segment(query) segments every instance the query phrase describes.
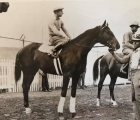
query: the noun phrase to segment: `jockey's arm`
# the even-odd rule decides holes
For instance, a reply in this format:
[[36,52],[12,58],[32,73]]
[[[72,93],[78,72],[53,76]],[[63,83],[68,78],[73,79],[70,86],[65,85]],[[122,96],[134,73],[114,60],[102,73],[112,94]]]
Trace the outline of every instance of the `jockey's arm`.
[[124,40],[124,44],[128,47],[132,49],[134,49],[134,45],[130,43],[129,38],[129,34],[127,33],[125,33],[123,38]]
[[62,24],[61,28],[66,35],[67,37],[71,39],[71,37],[68,32],[64,25],[63,21]]
[[53,35],[60,36],[60,37],[64,37],[61,32],[57,29],[54,23],[51,23],[47,26],[53,31]]
[[122,57],[120,57],[115,53],[114,52],[114,51],[109,50],[109,51],[116,60],[122,64],[128,63],[130,59],[131,54],[126,55]]

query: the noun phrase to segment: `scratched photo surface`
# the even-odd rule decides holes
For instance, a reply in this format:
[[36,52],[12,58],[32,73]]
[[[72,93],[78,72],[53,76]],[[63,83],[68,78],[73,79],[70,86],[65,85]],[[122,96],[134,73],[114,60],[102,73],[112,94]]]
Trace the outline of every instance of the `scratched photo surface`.
[[[135,118],[132,99],[132,86],[128,76],[130,76],[130,79],[135,79],[139,80],[139,74],[134,78],[135,72],[129,74],[130,68],[125,64],[124,66],[112,56],[113,52],[119,54],[122,59],[124,47],[124,33],[130,33],[126,37],[127,41],[131,40],[130,44],[136,45],[140,40],[140,27],[139,29],[140,21],[140,0],[129,0],[125,1],[119,0],[43,0],[30,0],[22,1],[12,0],[10,1],[0,3],[0,83],[0,120],[57,120],[62,119],[67,120],[71,119],[76,120],[132,120]],[[68,40],[65,45],[60,46],[62,50],[55,51],[53,47],[57,45],[50,42],[54,36],[55,40],[60,42],[64,40]],[[136,59],[128,59],[127,64],[131,60],[132,65],[136,65],[135,70],[139,70],[139,54]],[[58,9],[62,11],[62,15],[58,19],[54,10]],[[132,26],[136,26],[137,30],[133,33]],[[137,81],[136,85],[140,86],[140,82]],[[137,40],[132,40],[134,36]]]

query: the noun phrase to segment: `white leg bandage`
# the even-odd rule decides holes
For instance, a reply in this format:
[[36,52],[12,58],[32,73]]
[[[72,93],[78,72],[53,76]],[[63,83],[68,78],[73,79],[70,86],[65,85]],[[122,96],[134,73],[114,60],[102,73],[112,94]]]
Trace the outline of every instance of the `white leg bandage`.
[[112,102],[113,106],[117,106],[119,105],[115,102],[117,101],[113,101],[111,98],[111,104]]
[[65,101],[65,97],[61,97],[58,105],[58,111],[59,113],[63,113],[63,109]]
[[96,104],[99,108],[100,104],[100,99],[97,98],[97,104]]
[[26,115],[27,114],[29,114],[33,111],[29,108],[25,108]]
[[76,112],[75,109],[76,98],[71,97],[70,100],[70,104],[69,108],[71,113],[75,113]]

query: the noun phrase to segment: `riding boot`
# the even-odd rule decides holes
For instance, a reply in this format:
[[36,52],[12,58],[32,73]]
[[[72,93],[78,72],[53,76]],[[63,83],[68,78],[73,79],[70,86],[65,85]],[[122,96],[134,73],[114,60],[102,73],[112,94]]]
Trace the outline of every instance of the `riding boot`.
[[58,54],[59,50],[63,47],[61,46],[63,45],[60,44],[56,45],[52,50],[51,48],[51,53],[49,53],[52,57],[57,58],[59,53]]
[[49,84],[47,74],[46,76],[45,85],[46,85],[46,89],[48,92],[52,92],[51,91],[49,87]]

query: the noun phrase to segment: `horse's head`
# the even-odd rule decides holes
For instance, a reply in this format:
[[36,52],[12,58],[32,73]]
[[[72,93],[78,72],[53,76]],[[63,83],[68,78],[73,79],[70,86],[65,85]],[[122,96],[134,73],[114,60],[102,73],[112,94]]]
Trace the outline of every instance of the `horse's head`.
[[108,26],[108,23],[106,23],[106,19],[103,24],[100,28],[100,30],[99,39],[98,39],[100,43],[104,45],[109,47],[110,48],[114,50],[116,50],[120,48],[120,45],[113,33]]

